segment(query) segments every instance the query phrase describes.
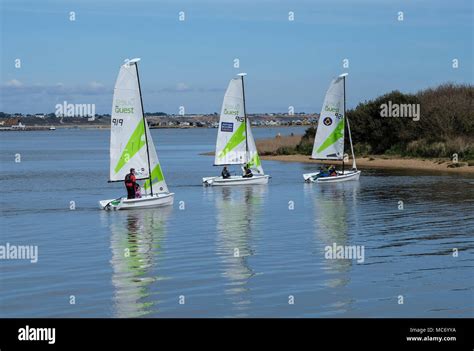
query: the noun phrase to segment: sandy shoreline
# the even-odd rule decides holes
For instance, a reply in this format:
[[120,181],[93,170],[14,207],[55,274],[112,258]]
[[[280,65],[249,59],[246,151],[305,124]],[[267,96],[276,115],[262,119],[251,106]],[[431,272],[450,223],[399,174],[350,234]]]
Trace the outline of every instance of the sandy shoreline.
[[[453,165],[452,161],[448,159],[434,158],[428,158],[424,159],[420,158],[405,158],[398,156],[370,155],[358,158],[356,154],[357,167],[361,169],[380,169],[409,170],[433,172],[438,172],[458,174],[474,174],[474,166],[470,166],[465,162],[459,162],[457,167],[447,167]],[[302,136],[294,135],[291,136],[281,136],[273,138],[262,139],[256,140],[257,148],[259,151],[261,159],[274,161],[289,162],[342,165],[342,162],[332,161],[312,160],[309,156],[300,154],[282,155],[275,155],[280,147],[288,147],[292,150],[299,142]],[[352,167],[352,160],[346,163],[348,168]]]
[[[468,166],[466,163],[464,166],[452,168],[448,168],[448,165],[452,164],[452,162],[447,160],[431,159],[390,158],[377,156],[373,156],[369,158],[357,158],[357,167],[361,169],[383,169],[418,170],[435,172],[464,173],[474,174],[474,166]],[[309,156],[303,155],[278,155],[274,156],[261,156],[261,159],[268,160],[286,162],[312,163],[317,164],[341,164],[341,162],[331,161],[320,161],[309,159]],[[349,161],[349,168],[353,161]],[[464,164],[462,161],[460,164]]]

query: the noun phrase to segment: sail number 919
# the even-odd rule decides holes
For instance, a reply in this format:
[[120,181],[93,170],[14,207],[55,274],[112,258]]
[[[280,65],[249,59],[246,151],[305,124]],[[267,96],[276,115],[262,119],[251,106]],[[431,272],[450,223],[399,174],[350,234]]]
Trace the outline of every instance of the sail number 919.
[[123,126],[123,119],[118,119],[114,118],[113,120],[112,118],[112,124],[115,126],[119,126],[117,125]]

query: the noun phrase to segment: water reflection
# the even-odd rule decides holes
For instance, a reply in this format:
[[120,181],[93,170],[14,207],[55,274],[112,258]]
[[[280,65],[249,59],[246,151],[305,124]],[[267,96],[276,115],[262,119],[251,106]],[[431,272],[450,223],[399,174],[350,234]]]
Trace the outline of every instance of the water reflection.
[[264,186],[249,186],[247,187],[222,187],[213,189],[215,201],[217,218],[217,240],[216,245],[219,256],[223,264],[222,276],[226,278],[228,282],[225,287],[224,291],[230,298],[231,302],[236,310],[240,312],[239,316],[246,316],[245,312],[249,307],[250,301],[247,294],[248,290],[247,282],[255,274],[249,263],[249,258],[254,254],[251,242],[258,233],[259,220],[261,215],[263,201],[267,188]]
[[358,232],[357,207],[357,199],[359,188],[359,182],[342,183],[326,184],[322,185],[318,184],[309,184],[305,186],[305,191],[312,197],[314,206],[314,222],[316,254],[322,258],[324,268],[330,277],[324,284],[328,287],[333,288],[346,286],[350,280],[350,276],[349,272],[354,260],[342,259],[325,259],[325,247],[334,245],[338,246],[357,245],[357,243],[351,243],[349,239],[350,225],[354,226],[352,232]]
[[134,317],[143,316],[150,313],[153,306],[152,302],[145,302],[150,293],[150,284],[159,279],[153,272],[158,260],[163,253],[161,246],[166,234],[166,223],[173,207],[164,207],[159,209],[136,210],[108,213],[103,213],[111,234],[111,243],[112,257],[110,262],[113,270],[112,281],[115,290],[114,295],[114,317]]

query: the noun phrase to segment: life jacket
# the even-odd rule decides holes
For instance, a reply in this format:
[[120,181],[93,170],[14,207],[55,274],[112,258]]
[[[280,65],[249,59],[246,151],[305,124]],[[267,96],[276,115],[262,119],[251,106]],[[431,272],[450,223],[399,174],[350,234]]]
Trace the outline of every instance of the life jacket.
[[125,180],[125,186],[128,187],[133,187],[136,179],[134,175],[131,173],[130,173],[126,175]]

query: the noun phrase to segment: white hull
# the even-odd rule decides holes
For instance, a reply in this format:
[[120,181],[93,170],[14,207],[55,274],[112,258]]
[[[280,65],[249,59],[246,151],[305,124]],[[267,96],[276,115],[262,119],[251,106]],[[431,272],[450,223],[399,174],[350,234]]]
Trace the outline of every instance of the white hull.
[[114,199],[104,200],[99,201],[100,208],[104,210],[121,210],[132,209],[151,208],[172,205],[174,200],[174,193],[167,193],[163,194],[155,194],[152,196],[148,195],[141,198],[132,199],[128,199],[124,197],[118,199]]
[[354,180],[359,180],[360,175],[362,171],[355,171],[349,170],[351,171],[337,172],[338,175],[336,176],[319,177],[315,178],[319,173],[319,172],[303,174],[303,179],[304,177],[305,182],[318,183],[330,183],[347,181]]
[[267,184],[270,177],[269,175],[255,175],[250,178],[244,178],[241,176],[234,176],[225,179],[221,176],[217,177],[206,177],[202,180],[204,185],[209,186],[223,186],[246,185],[258,185]]

